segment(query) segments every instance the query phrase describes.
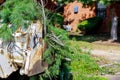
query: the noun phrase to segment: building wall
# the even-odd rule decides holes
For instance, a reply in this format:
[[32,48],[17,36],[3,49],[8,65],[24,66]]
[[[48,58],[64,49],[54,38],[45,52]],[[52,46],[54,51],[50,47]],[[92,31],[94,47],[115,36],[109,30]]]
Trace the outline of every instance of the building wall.
[[[83,4],[78,2],[74,2],[67,4],[64,8],[64,13],[63,14],[65,23],[66,21],[70,21],[70,25],[72,26],[72,32],[75,32],[77,30],[77,26],[79,23],[80,22],[88,18],[90,18],[96,16],[96,11],[95,13],[96,9],[96,5],[95,4],[91,6],[93,7],[87,6],[88,7],[83,7]],[[106,12],[106,18],[103,19],[103,21],[102,25],[99,30],[98,33],[110,33],[111,27],[111,17],[110,16],[111,12],[110,12],[112,8],[115,8],[115,11],[118,17],[119,17],[118,20],[120,24],[120,2],[115,2],[113,3],[112,1],[112,4],[108,6],[107,5]],[[77,6],[75,5],[79,6],[78,12],[79,11],[77,14],[74,14],[73,8],[75,7],[73,6]],[[118,25],[118,33],[120,33],[120,25]]]
[[[90,18],[96,16],[95,9],[96,9],[95,4],[91,6],[93,7],[87,5],[83,7],[83,4],[79,2],[74,1],[74,2],[67,4],[64,8],[64,13],[63,14],[64,18],[64,22],[68,21],[71,23],[69,23],[72,28],[72,31],[70,32],[75,32],[77,29],[77,27],[79,23],[80,22],[88,18]],[[74,12],[74,6],[78,6],[78,12],[76,15]]]
[[[119,2],[115,2],[111,4],[112,5],[107,6],[106,13],[106,17],[103,21],[103,23],[99,31],[99,33],[110,33],[111,29],[111,9],[114,8],[115,10],[115,12],[119,18],[118,19],[119,24],[120,22],[120,3]],[[120,33],[120,25],[118,25],[118,33]]]

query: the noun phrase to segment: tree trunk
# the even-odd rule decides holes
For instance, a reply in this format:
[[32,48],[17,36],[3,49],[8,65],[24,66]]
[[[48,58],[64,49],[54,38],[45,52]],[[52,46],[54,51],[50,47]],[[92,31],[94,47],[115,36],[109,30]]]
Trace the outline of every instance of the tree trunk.
[[46,18],[45,13],[43,0],[41,0],[42,11],[43,19],[44,31],[44,36],[45,36],[47,32],[46,31]]

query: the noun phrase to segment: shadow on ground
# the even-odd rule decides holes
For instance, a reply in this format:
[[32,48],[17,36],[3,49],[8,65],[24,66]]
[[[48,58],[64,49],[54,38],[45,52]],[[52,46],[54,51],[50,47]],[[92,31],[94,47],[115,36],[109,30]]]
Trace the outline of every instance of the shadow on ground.
[[68,37],[72,40],[81,41],[83,41],[91,43],[100,43],[113,44],[113,45],[116,44],[120,44],[120,36],[118,36],[118,40],[113,42],[110,41],[110,35],[108,34],[91,34],[89,35],[71,35]]

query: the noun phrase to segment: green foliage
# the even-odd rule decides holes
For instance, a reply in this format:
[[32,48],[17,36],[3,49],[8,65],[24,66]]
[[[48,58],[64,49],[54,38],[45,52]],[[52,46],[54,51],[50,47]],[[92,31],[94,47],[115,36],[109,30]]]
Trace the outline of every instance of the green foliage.
[[86,4],[90,4],[94,1],[92,0],[78,0],[78,1],[83,3]]
[[12,33],[10,29],[11,28],[8,28],[6,24],[3,24],[3,27],[0,28],[0,37],[4,40],[6,41],[7,39],[8,41],[12,39],[12,35],[11,37]]
[[[71,73],[73,76],[73,80],[108,80],[100,76],[101,74],[102,72],[103,74],[103,69],[98,66],[100,65],[96,64],[97,59],[96,61],[96,58],[91,57],[90,53],[91,49],[89,48],[92,47],[84,42],[79,41],[75,41],[71,40],[70,43],[71,46],[73,51],[71,57],[71,63],[70,65]],[[85,51],[83,51],[82,52],[81,47],[88,50]]]
[[[92,74],[100,70],[99,66],[98,66],[92,58],[90,58],[90,56],[85,53],[86,54],[81,54],[77,55],[75,54],[73,55],[73,59],[74,59],[72,63],[73,66],[72,67],[75,73],[78,72],[86,74],[91,74],[92,72]],[[93,67],[93,65],[94,65],[94,66]]]
[[50,19],[50,23],[56,27],[61,27],[63,25],[64,19],[62,15],[58,13],[50,12],[52,13],[49,13],[48,17],[47,15],[48,19],[49,21]]
[[70,66],[71,72],[73,76],[73,80],[108,80],[104,78],[103,78],[99,76],[98,76],[102,71],[102,70],[95,61],[94,58],[92,58],[89,54],[89,52],[83,52],[79,49],[77,45],[76,45],[72,47],[74,48],[73,49],[74,51],[71,57],[72,61]]
[[83,21],[78,24],[78,28],[85,30],[93,29],[94,27],[98,27],[99,26],[99,22],[100,24],[102,19],[99,17],[92,17],[94,18],[90,18]]
[[95,30],[96,32],[97,30],[100,26],[102,21],[102,18],[100,17],[92,17],[94,18],[90,18],[83,21],[78,24],[78,28],[82,30],[91,31]]
[[68,33],[64,30],[60,28],[56,28],[50,25],[49,24],[49,28],[48,33],[54,32],[55,35],[60,37],[60,40],[64,41],[64,42],[68,40],[69,40],[68,35]]
[[120,70],[120,64],[118,63],[114,63],[114,64],[102,67],[103,73],[104,74],[108,74],[115,75],[116,72],[117,74]]
[[[55,34],[56,35],[58,36],[62,34],[63,36],[61,36],[60,40],[64,41],[65,42],[64,44],[66,45],[62,46],[61,46],[52,41],[48,38],[46,40],[48,43],[48,48],[44,54],[43,55],[43,60],[47,62],[48,62],[49,66],[49,67],[44,74],[40,75],[40,80],[50,80],[48,79],[55,80],[72,80],[70,79],[77,80],[108,80],[102,77],[98,76],[101,72],[102,70],[96,63],[93,57],[92,59],[91,56],[90,57],[89,52],[82,52],[80,48],[79,49],[78,45],[73,45],[68,41],[67,37],[67,33],[65,33],[64,30],[63,30],[56,28],[55,28],[51,26],[52,27],[48,26],[50,27],[50,30],[49,35],[52,30]],[[65,60],[67,59],[64,58],[70,58],[71,60],[71,62]],[[64,32],[64,33],[64,34],[62,33]]]
[[[57,3],[60,4],[67,4],[76,0],[57,0]],[[76,1],[81,2],[85,4],[88,4],[93,2],[93,0],[78,0]]]
[[[64,77],[64,75],[69,75],[69,62],[65,60],[65,58],[69,58],[70,57],[70,53],[69,44],[67,42],[69,41],[67,41],[68,39],[67,34],[64,30],[60,29],[54,27],[49,25],[48,34],[48,35],[45,40],[48,44],[48,45],[47,49],[43,55],[43,61],[47,62],[49,64],[49,68],[46,70],[44,74],[40,75],[40,76],[43,80],[48,79],[46,80],[51,79],[56,79],[61,78],[61,80],[69,80],[69,77],[67,76]],[[50,34],[53,34],[54,32],[54,35],[58,37],[59,35],[59,39],[64,43],[64,46],[62,46],[51,40],[49,37]]]
[[[109,2],[112,0],[77,0],[78,2],[82,2],[84,4],[91,4],[95,1],[100,1],[107,5],[111,3]],[[56,0],[58,4],[67,4],[74,1],[76,0]],[[119,1],[120,1],[120,0],[116,0]]]
[[75,0],[57,0],[57,3],[60,4],[66,4]]
[[79,74],[80,75],[76,74],[73,80],[109,80],[103,77],[93,75],[89,75]]
[[[89,74],[92,75],[92,74],[97,72],[101,70],[100,69],[95,63],[93,59],[87,54],[79,54],[82,53],[77,46],[77,48],[71,47],[70,42],[69,44],[68,39],[69,41],[67,33],[63,30],[53,27],[52,25],[58,24],[61,25],[63,24],[63,19],[61,15],[59,14],[53,13],[51,14],[54,14],[53,17],[49,17],[47,18],[51,20],[51,25],[50,22],[47,26],[48,28],[48,32],[46,36],[45,35],[45,40],[47,43],[48,44],[47,49],[43,55],[43,61],[47,62],[49,66],[47,70],[46,68],[46,71],[38,76],[34,77],[34,76],[29,79],[32,80],[39,80],[37,79],[44,80],[59,80],[57,79],[64,80],[70,80],[71,76],[70,75],[70,71],[73,75],[73,79],[76,80],[84,80],[82,79],[89,80],[96,80],[94,79],[100,80],[104,80],[102,77],[102,79],[98,77],[93,77],[85,74]],[[1,37],[5,40],[10,40],[11,36],[12,36],[12,32],[16,31],[19,27],[28,27],[25,25],[30,24],[25,21],[31,22],[29,21],[33,20],[38,19],[41,17],[40,7],[39,9],[35,1],[33,0],[21,0],[23,1],[17,0],[6,0],[6,2],[1,6],[0,11],[0,18],[4,20],[2,22],[3,26],[0,29],[0,37]],[[58,43],[54,41],[49,37],[52,33],[53,34],[58,38]],[[9,26],[7,25],[12,24],[12,27],[10,28],[7,27]],[[71,66],[69,60],[66,59],[72,59]],[[59,42],[64,44],[65,45],[59,45]],[[60,0],[62,1],[64,0]],[[72,0],[68,0],[70,1]],[[77,76],[76,74],[77,72]],[[53,19],[50,19],[51,18]]]
[[[12,24],[12,28],[9,29],[10,32],[12,32],[16,31],[19,27],[23,27],[27,28],[30,21],[35,20],[40,18],[41,14],[40,9],[37,5],[37,3],[33,0],[21,0],[23,1],[17,0],[6,0],[6,2],[1,6],[0,7],[0,19],[4,20],[2,22],[2,24],[5,24],[7,26],[10,24]],[[8,36],[6,36],[5,36],[2,32],[0,38],[1,37],[2,37],[6,38],[5,37],[9,36],[10,38],[11,36],[12,35],[8,35],[6,34],[8,33],[4,33]],[[3,32],[2,30],[4,29],[1,28],[1,31]],[[1,26],[3,27],[5,26]]]

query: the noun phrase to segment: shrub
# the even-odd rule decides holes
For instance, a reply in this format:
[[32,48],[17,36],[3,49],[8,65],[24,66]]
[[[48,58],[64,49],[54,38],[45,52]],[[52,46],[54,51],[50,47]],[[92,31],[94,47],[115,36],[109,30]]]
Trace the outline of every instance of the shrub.
[[102,18],[100,17],[92,17],[94,18],[90,18],[85,20],[78,24],[78,28],[82,30],[85,30],[87,32],[93,32],[94,29],[95,33],[99,28],[101,24],[102,20]]

